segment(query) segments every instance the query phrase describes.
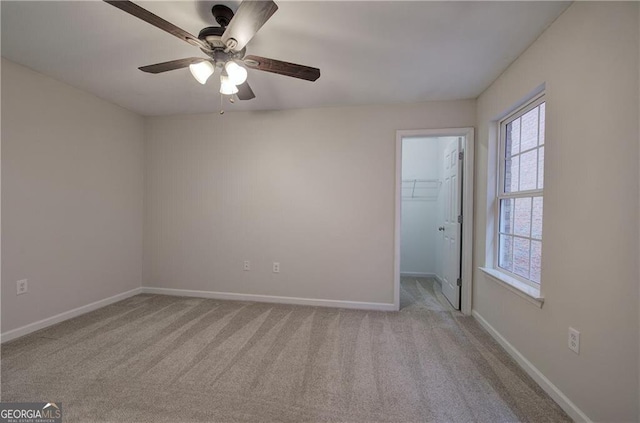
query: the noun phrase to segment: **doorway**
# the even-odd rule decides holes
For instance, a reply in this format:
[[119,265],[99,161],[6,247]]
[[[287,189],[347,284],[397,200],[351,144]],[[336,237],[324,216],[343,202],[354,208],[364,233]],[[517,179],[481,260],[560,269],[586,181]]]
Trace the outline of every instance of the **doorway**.
[[471,314],[471,256],[473,196],[473,128],[397,131],[396,144],[396,190],[395,283],[394,302],[397,309],[402,305],[406,306],[415,300],[414,295],[424,294],[425,306],[438,300],[466,314]]

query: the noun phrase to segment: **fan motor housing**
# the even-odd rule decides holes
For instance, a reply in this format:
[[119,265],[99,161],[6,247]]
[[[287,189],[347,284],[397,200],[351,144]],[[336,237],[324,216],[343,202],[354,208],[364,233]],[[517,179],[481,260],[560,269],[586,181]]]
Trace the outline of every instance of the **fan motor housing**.
[[220,27],[207,27],[202,29],[199,34],[198,38],[208,43],[213,49],[217,49],[221,48],[224,49],[228,46],[221,40],[221,38],[234,15],[234,12],[228,7],[221,4],[217,4],[212,7],[211,12],[219,26]]
[[217,22],[221,26],[217,27],[207,27],[202,29],[199,33],[198,38],[208,43],[211,47],[211,51],[201,50],[216,60],[224,60],[243,59],[247,48],[245,48],[238,52],[234,53],[228,51],[234,47],[230,43],[234,39],[229,39],[226,43],[222,41],[222,37],[228,25],[234,16],[234,12],[228,7],[221,4],[213,5],[211,12]]
[[213,48],[225,48],[225,44],[222,42],[221,38],[226,28],[220,27],[207,27],[202,29],[199,33],[198,38],[209,43]]
[[246,52],[246,47],[238,52],[225,51],[227,47],[221,38],[225,30],[223,27],[205,27],[199,33],[198,38],[208,43],[212,47],[212,51],[201,50],[218,61],[226,62],[227,60],[242,59]]

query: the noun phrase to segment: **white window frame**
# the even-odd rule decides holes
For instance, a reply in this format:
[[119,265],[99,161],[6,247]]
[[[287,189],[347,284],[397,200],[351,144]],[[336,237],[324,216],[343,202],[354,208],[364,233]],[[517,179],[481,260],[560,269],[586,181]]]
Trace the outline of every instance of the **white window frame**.
[[[544,188],[513,192],[509,193],[505,192],[505,170],[506,128],[508,123],[524,115],[541,104],[545,102],[545,93],[542,92],[521,107],[506,116],[498,122],[499,135],[498,140],[498,174],[494,207],[495,224],[494,225],[494,260],[493,267],[496,271],[519,281],[536,290],[540,290],[542,283],[542,279],[538,283],[523,277],[499,266],[500,252],[500,221],[501,217],[500,204],[503,199],[529,198],[540,197],[544,198]],[[538,239],[531,237],[531,229],[528,237],[512,234],[508,235],[515,238],[519,238],[538,241]],[[525,151],[520,151],[518,155],[541,148],[537,145],[535,147]],[[539,166],[536,166],[536,182],[538,179]],[[529,254],[529,266],[531,266],[531,248]],[[545,117],[545,133],[546,131],[546,115]],[[545,145],[546,147],[546,133],[545,135]],[[547,152],[545,147],[545,157]]]

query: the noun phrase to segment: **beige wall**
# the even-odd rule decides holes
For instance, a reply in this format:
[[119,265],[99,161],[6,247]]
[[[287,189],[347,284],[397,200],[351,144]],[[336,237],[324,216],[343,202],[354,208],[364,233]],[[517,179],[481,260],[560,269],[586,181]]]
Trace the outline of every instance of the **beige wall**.
[[[393,303],[395,130],[473,126],[475,121],[475,100],[378,107],[327,108],[265,112],[247,112],[152,118],[148,119],[146,152],[147,156],[144,286],[380,303]],[[272,274],[272,261],[281,262],[281,274]],[[243,259],[251,260],[252,270],[246,273],[242,270]]]
[[[610,422],[639,421],[638,356],[639,352],[638,295],[638,236],[638,191],[638,117],[639,3],[590,3],[576,2],[478,98],[478,130],[475,253],[475,265],[483,265],[485,260],[486,224],[492,196],[486,186],[492,186],[495,157],[489,122],[498,118],[540,84],[546,83],[547,118],[542,288],[545,299],[544,307],[539,309],[486,277],[477,268],[474,274],[474,309],[535,366],[592,420]],[[567,334],[569,325],[581,331],[581,352],[577,356],[567,348]]]
[[[76,89],[3,59],[2,70],[2,333],[138,287],[141,283],[142,251],[144,124],[141,117]],[[28,279],[29,293],[16,297],[16,280]]]

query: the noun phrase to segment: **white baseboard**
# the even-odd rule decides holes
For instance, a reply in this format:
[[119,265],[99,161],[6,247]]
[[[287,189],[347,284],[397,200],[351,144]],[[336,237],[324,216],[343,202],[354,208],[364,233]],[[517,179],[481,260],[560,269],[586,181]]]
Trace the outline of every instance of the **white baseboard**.
[[175,289],[148,287],[141,287],[100,300],[50,317],[0,334],[0,343],[4,343],[36,331],[95,310],[138,294],[145,293],[168,295],[244,301],[290,304],[366,310],[387,311],[397,311],[392,303],[375,303],[348,301],[315,299],[277,296],[244,294],[219,292]]
[[539,370],[528,360],[511,344],[492,326],[475,310],[472,310],[472,315],[527,373],[574,421],[592,423],[592,420],[582,411],[557,387]]
[[279,296],[247,294],[207,291],[178,289],[151,287],[142,287],[142,293],[178,296],[243,301],[274,303],[315,306],[364,310],[387,311],[396,311],[393,303],[377,303],[334,300],[303,298]]
[[401,272],[401,276],[406,277],[415,277],[432,278],[436,277],[436,273],[430,273],[412,272]]
[[137,288],[128,291],[76,308],[30,324],[5,332],[0,335],[0,343],[4,343],[28,334],[64,321],[98,309],[138,294],[142,293],[142,288]]
[[441,287],[442,287],[444,282],[442,278],[438,275],[435,275],[435,278],[437,282],[438,282]]

